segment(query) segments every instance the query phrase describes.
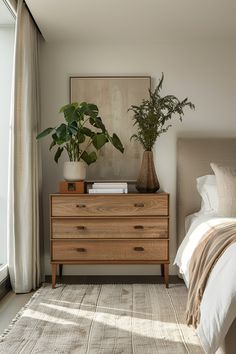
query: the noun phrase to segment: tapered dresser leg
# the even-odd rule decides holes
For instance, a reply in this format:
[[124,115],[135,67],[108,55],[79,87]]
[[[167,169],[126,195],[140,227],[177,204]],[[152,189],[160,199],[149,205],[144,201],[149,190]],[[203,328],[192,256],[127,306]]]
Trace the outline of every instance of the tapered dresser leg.
[[164,279],[166,287],[167,289],[169,286],[169,264],[164,264]]
[[57,264],[53,263],[54,264],[51,264],[52,280],[52,288],[54,289],[56,285],[56,280],[57,268]]

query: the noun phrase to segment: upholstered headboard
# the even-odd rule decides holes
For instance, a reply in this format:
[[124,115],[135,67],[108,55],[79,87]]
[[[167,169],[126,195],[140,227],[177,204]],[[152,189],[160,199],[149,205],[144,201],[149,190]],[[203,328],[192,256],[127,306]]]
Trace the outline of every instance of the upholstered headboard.
[[189,138],[179,138],[177,146],[177,241],[179,246],[185,235],[184,224],[186,216],[200,209],[200,199],[196,187],[196,178],[200,176],[213,173],[210,166],[210,162],[215,162],[223,165],[236,166],[236,139],[232,138],[211,138],[207,139]]

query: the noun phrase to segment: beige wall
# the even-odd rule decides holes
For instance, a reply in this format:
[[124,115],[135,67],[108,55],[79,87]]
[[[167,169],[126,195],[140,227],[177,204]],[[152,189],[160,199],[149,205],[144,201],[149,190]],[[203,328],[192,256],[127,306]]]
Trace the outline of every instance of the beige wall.
[[[51,44],[43,43],[41,50],[41,88],[42,110],[42,129],[57,124],[62,117],[57,113],[60,107],[69,101],[69,75],[152,75],[154,86],[162,71],[166,74],[163,93],[175,94],[181,98],[188,97],[196,106],[196,112],[187,111],[183,123],[173,121],[173,126],[171,130],[160,138],[155,148],[155,161],[158,175],[162,188],[171,194],[171,260],[173,260],[176,251],[175,220],[176,162],[176,140],[178,136],[201,137],[236,137],[236,129],[235,103],[236,97],[236,42],[178,42],[172,43],[168,42],[147,44],[143,43],[129,45],[115,44],[95,44],[81,45],[73,43],[69,44]],[[43,177],[45,240],[45,266],[46,274],[50,274],[49,248],[48,194],[58,190],[58,182],[62,177],[62,162],[56,165],[45,141],[42,145],[43,167]],[[66,267],[66,274],[156,274],[159,266],[121,266],[92,265],[86,266]],[[175,272],[174,267],[171,272]]]

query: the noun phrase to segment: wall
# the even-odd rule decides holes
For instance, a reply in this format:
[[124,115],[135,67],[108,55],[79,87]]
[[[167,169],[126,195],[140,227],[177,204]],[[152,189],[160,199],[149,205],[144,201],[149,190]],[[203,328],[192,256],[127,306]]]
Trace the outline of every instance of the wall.
[[[186,42],[139,43],[128,45],[105,43],[99,45],[95,44],[81,45],[73,43],[69,44],[58,43],[58,44],[43,43],[41,50],[41,81],[42,115],[42,128],[55,125],[62,117],[58,115],[58,108],[69,101],[69,75],[151,75],[154,86],[163,70],[165,77],[163,94],[174,94],[181,98],[188,97],[196,106],[196,112],[186,111],[183,123],[173,120],[173,127],[168,133],[160,137],[154,149],[156,167],[160,183],[163,189],[171,194],[171,227],[170,231],[171,243],[171,261],[173,261],[176,250],[175,219],[176,169],[176,141],[179,136],[198,137],[236,137],[235,101],[236,87],[236,42],[227,41],[223,42],[193,42]],[[45,264],[46,274],[50,274],[49,254],[48,194],[58,190],[58,182],[62,177],[62,162],[57,165],[53,162],[53,157],[48,151],[48,141],[42,144],[43,170],[45,249]],[[66,274],[157,274],[159,266],[96,266],[86,266],[66,267]],[[171,271],[175,273],[175,268],[171,266]]]
[[13,61],[14,39],[14,26],[0,26],[0,97],[1,116],[0,121],[0,161],[1,165],[0,186],[0,257],[0,263],[6,263],[7,259],[7,195],[8,191],[7,187],[8,183],[8,156],[9,150],[8,146],[9,142],[9,132],[10,110],[11,89]]

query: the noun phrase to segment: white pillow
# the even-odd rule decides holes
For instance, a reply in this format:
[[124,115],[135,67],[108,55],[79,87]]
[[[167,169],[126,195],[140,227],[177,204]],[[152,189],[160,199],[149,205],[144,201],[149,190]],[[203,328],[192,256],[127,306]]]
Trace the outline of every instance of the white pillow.
[[216,180],[216,176],[214,175],[207,175],[199,177],[196,179],[197,183],[197,189],[201,197],[201,209],[200,211],[205,213],[214,211],[217,212],[218,210],[218,194]]
[[215,174],[219,199],[219,215],[225,217],[236,217],[236,169],[231,167],[225,166],[221,166],[214,163],[210,163],[211,167]]

